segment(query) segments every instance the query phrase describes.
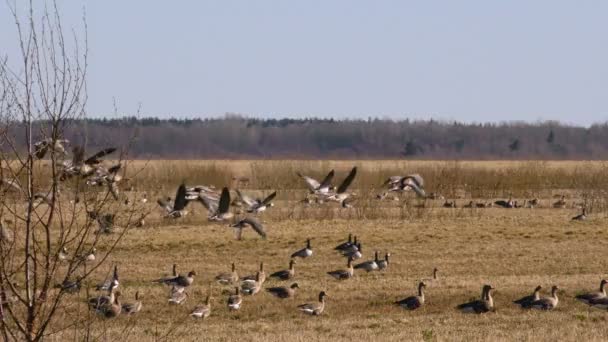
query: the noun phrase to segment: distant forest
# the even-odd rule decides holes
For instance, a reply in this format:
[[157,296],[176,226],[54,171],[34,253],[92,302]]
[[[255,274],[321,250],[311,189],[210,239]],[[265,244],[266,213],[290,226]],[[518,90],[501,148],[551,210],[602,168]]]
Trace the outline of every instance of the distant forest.
[[325,158],[330,159],[389,159],[399,158],[422,159],[608,159],[608,123],[594,125],[588,128],[564,125],[557,122],[526,123],[474,124],[438,121],[370,119],[365,120],[301,119],[256,119],[234,116],[212,119],[168,119],[148,118],[90,119],[68,122],[65,128],[65,138],[80,144],[84,142],[90,148],[112,145],[128,147],[130,156],[135,158],[192,159],[286,158],[299,159]]

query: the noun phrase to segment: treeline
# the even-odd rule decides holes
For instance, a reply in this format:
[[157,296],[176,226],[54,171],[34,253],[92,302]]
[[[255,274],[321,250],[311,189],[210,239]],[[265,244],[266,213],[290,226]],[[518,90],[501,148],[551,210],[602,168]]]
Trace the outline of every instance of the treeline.
[[316,158],[339,159],[362,158],[463,159],[608,159],[608,124],[597,124],[588,128],[564,125],[557,122],[527,123],[470,124],[429,120],[423,121],[374,119],[364,120],[304,119],[254,119],[234,116],[212,119],[170,119],[148,118],[91,119],[68,122],[65,127],[65,137],[79,143],[86,141],[87,146],[94,147],[111,145],[128,146],[130,156],[138,158],[181,158],[185,159],[208,158]]

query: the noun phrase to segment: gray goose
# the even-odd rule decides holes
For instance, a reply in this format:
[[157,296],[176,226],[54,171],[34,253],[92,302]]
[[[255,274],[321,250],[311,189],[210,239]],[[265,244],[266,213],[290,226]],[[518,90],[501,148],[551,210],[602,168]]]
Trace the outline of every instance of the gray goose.
[[389,263],[389,259],[391,255],[390,253],[386,253],[383,260],[379,260],[376,262],[378,267],[378,270],[383,270],[388,268],[390,261]]
[[47,138],[42,140],[35,143],[34,146],[34,152],[37,158],[40,159],[44,158],[48,151],[52,151],[52,152],[66,156],[68,154],[65,148],[64,144],[69,144],[69,140],[65,139],[55,139],[53,142],[53,138]]
[[259,271],[255,274],[246,276],[242,278],[241,277],[242,282],[250,282],[259,281],[260,283],[264,283],[266,279],[266,274],[264,270],[264,262],[261,262],[259,267]]
[[223,187],[218,203],[208,200],[206,196],[198,196],[202,204],[208,209],[209,213],[208,220],[211,221],[222,222],[233,218],[234,214],[229,211],[230,205],[230,193],[227,187]]
[[299,305],[298,308],[301,311],[307,314],[316,316],[321,315],[324,310],[325,304],[325,298],[329,296],[323,291],[321,291],[318,298],[318,302],[314,303],[310,303]]
[[297,262],[293,259],[291,259],[289,264],[289,268],[288,269],[275,272],[270,275],[271,278],[276,278],[282,280],[287,280],[292,279],[295,275],[295,270],[294,266]]
[[237,283],[239,279],[238,273],[236,271],[235,263],[231,263],[231,272],[229,273],[222,273],[216,276],[215,278],[217,282],[223,285],[228,285]]
[[257,219],[247,217],[230,226],[235,229],[235,236],[237,240],[241,240],[242,234],[243,229],[249,226],[263,238],[261,239],[266,239],[266,233],[264,228],[262,224]]
[[313,255],[313,251],[311,246],[310,239],[307,239],[306,247],[293,253],[291,256],[291,258],[293,258],[297,257],[302,258],[302,259],[307,258]]
[[163,199],[158,199],[157,202],[166,212],[165,218],[177,218],[182,217],[187,215],[187,211],[185,209],[188,203],[188,201],[186,197],[187,193],[185,184],[183,182],[178,188],[176,192],[175,200],[172,206],[167,200]]
[[204,319],[210,316],[211,312],[210,296],[208,295],[205,300],[204,304],[198,305],[194,308],[190,315],[191,316],[195,318],[199,318]]
[[417,309],[423,305],[425,301],[425,296],[423,290],[427,285],[423,281],[418,284],[418,295],[408,297],[399,301],[396,301],[395,304],[410,310],[414,310]]
[[327,274],[338,280],[343,280],[348,279],[353,277],[354,273],[354,271],[352,263],[352,258],[349,258],[347,264],[347,268],[345,269],[338,270],[327,272]]
[[135,296],[135,301],[131,303],[128,303],[122,304],[122,310],[124,314],[131,315],[137,313],[141,310],[142,306],[142,303],[140,299],[139,292],[140,291],[136,291]]
[[227,305],[230,311],[231,310],[239,310],[242,304],[242,297],[240,293],[239,287],[235,287],[235,294],[229,296],[227,301]]
[[122,311],[122,306],[119,300],[120,292],[116,292],[113,299],[111,303],[107,303],[101,306],[96,309],[96,312],[100,314],[106,318],[114,318],[120,315]]
[[488,312],[494,310],[494,304],[491,292],[494,288],[490,285],[483,285],[482,291],[481,298],[473,301],[458,305],[457,307],[461,312],[468,313],[475,313],[479,314]]
[[551,296],[549,297],[540,298],[540,299],[534,301],[530,304],[530,308],[538,309],[543,310],[552,310],[558,305],[559,301],[557,294],[558,289],[560,288],[557,286],[553,286],[551,292]]
[[606,279],[602,279],[600,283],[599,291],[595,292],[585,293],[586,294],[577,295],[575,298],[580,301],[587,304],[591,304],[592,301],[607,297],[606,296],[606,294],[605,287],[608,282]]
[[250,213],[254,213],[256,214],[260,213],[264,211],[268,208],[273,206],[272,200],[276,197],[276,191],[272,193],[263,199],[258,198],[254,199],[244,194],[238,189],[236,191],[242,202],[247,206],[246,211]]
[[347,241],[340,244],[335,247],[334,250],[339,251],[344,251],[357,243],[357,237],[355,236],[353,242],[353,235],[349,233]]
[[114,303],[115,297],[115,290],[118,285],[116,283],[112,283],[108,290],[107,289],[108,294],[94,297],[88,299],[88,304],[91,309],[96,310],[97,310],[103,307],[111,304]]
[[357,269],[362,269],[368,272],[374,271],[379,269],[378,263],[379,259],[379,256],[378,251],[375,251],[374,256],[374,260],[371,260],[360,263],[355,265],[354,268]]
[[254,295],[258,293],[261,289],[262,283],[263,283],[260,278],[260,272],[257,272],[255,281],[251,282],[243,282],[241,285],[241,289],[244,295]]
[[267,288],[266,291],[274,296],[278,298],[284,299],[293,297],[295,295],[296,289],[299,289],[299,285],[297,283],[293,283],[291,286],[287,287],[275,287]]
[[333,201],[341,203],[343,207],[347,208],[349,205],[347,201],[351,194],[347,192],[348,187],[350,186],[354,179],[356,175],[357,171],[357,167],[353,167],[347,176],[340,185],[337,189],[335,194],[330,195],[327,199]]
[[517,300],[513,301],[513,303],[518,305],[522,308],[530,308],[531,304],[536,301],[540,299],[540,291],[543,287],[539,284],[534,290],[532,294],[530,295],[525,296]]
[[184,303],[185,301],[188,297],[189,296],[187,292],[183,290],[175,289],[177,288],[172,288],[170,293],[170,297],[168,301],[169,304],[179,305]]
[[305,181],[308,187],[311,194],[324,196],[328,195],[329,191],[333,189],[331,182],[334,176],[334,170],[331,170],[324,179],[320,182],[308,176],[303,175],[297,171],[296,174]]
[[194,280],[194,276],[196,275],[196,271],[190,271],[187,276],[179,275],[174,277],[162,278],[153,281],[151,282],[162,283],[171,286],[177,290],[181,291],[192,284]]

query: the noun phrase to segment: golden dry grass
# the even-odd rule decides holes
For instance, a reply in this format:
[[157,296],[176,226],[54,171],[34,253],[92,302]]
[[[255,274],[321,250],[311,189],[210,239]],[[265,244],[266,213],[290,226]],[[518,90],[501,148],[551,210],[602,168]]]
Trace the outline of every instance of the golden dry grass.
[[[94,336],[107,341],[123,340],[146,341],[168,338],[173,340],[320,341],[372,340],[385,341],[418,340],[605,340],[608,335],[607,312],[589,309],[572,298],[583,290],[595,290],[605,273],[605,259],[608,236],[601,187],[589,190],[588,179],[594,177],[602,181],[603,163],[573,163],[495,162],[466,163],[377,161],[335,162],[162,161],[150,163],[134,182],[137,191],[148,191],[152,213],[146,227],[130,231],[97,277],[101,280],[114,262],[121,271],[121,291],[129,302],[137,289],[144,295],[144,309],[139,315],[111,320],[95,319]],[[526,193],[516,180],[508,178],[499,190],[519,189],[517,194],[542,197],[543,209],[450,209],[441,207],[442,201],[429,201],[425,208],[413,208],[418,201],[410,198],[408,207],[392,201],[381,202],[365,198],[372,195],[371,184],[392,173],[420,172],[425,176],[430,192],[437,188],[442,169],[458,168],[459,176],[484,175],[489,179],[478,182],[497,182],[489,177],[503,173],[524,174],[537,170],[542,176],[525,181],[535,189]],[[268,232],[268,240],[262,240],[250,230],[245,232],[243,241],[235,241],[230,228],[206,222],[206,211],[196,203],[191,204],[195,214],[180,220],[163,220],[154,201],[157,195],[172,194],[174,186],[184,179],[190,184],[228,184],[233,175],[252,177],[250,191],[257,193],[274,188],[280,189],[276,207],[261,215]],[[225,304],[229,287],[223,287],[212,281],[216,274],[227,271],[234,261],[240,274],[251,274],[263,260],[269,272],[284,269],[292,252],[302,247],[309,236],[313,242],[314,256],[297,264],[296,280],[301,288],[294,299],[281,301],[264,292],[245,299],[241,311],[229,312]],[[341,209],[335,206],[304,208],[295,201],[304,196],[303,184],[292,173],[298,169],[312,170],[336,168],[339,181],[352,164],[360,165],[361,177],[356,183],[360,199],[355,209]],[[387,271],[367,274],[357,272],[353,279],[338,283],[325,272],[345,267],[345,260],[331,249],[352,232],[363,241],[364,259],[372,258],[374,250],[393,253],[392,263]],[[178,263],[181,273],[196,269],[198,274],[185,305],[167,306],[168,288],[148,281],[169,273],[171,263]],[[521,311],[510,302],[530,292],[538,284],[543,284],[545,295],[554,283],[561,287],[559,307],[551,312]],[[413,293],[418,279],[429,277],[434,266],[440,268],[440,280],[427,290],[427,305],[415,312],[406,312],[391,303]],[[453,307],[478,295],[483,283],[495,285],[496,312],[478,316],[462,314]],[[570,204],[593,192],[594,210],[587,222],[571,222],[570,217],[578,213],[578,209],[548,209],[556,193],[566,193]],[[295,309],[298,304],[315,300],[321,289],[329,293],[326,311],[321,317],[306,317]],[[187,315],[209,293],[213,296],[211,317],[204,321],[194,320]],[[83,338],[83,332],[69,329],[49,339]],[[462,207],[476,191],[464,190],[458,204]],[[580,188],[572,187],[572,176],[586,174]],[[69,300],[76,303],[85,299],[85,291]],[[563,185],[555,178],[561,176],[570,183]],[[269,279],[264,287],[280,284]],[[464,184],[450,184],[448,188],[457,189]]]

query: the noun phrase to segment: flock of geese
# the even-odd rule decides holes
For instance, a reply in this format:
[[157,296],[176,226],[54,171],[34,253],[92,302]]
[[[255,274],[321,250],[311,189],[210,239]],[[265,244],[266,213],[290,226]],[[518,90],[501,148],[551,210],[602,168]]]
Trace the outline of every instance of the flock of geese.
[[[178,219],[187,215],[189,202],[198,202],[207,209],[209,222],[227,223],[235,232],[236,239],[240,241],[244,229],[249,227],[264,239],[267,235],[265,228],[257,217],[273,206],[276,191],[262,198],[253,198],[239,189],[235,190],[237,196],[233,199],[229,188],[225,187],[219,191],[213,186],[188,186],[183,183],[178,187],[174,198],[166,197],[157,201],[167,219]],[[291,283],[284,286],[263,287],[267,278],[263,262],[255,274],[240,277],[233,262],[231,271],[215,276],[216,283],[235,288],[225,299],[228,310],[240,310],[246,297],[255,295],[264,291],[279,299],[293,298],[300,287],[295,280],[297,259],[304,260],[313,257],[313,248],[309,238],[303,248],[291,254],[288,268],[269,274],[268,278]],[[115,199],[119,199],[120,163],[108,168],[101,166],[101,159],[114,152],[117,148],[107,148],[85,158],[84,148],[73,148],[73,157],[60,163],[62,180],[78,176],[86,179],[86,184],[93,186],[105,186]],[[333,169],[320,181],[300,173],[296,173],[306,184],[309,193],[302,202],[306,204],[335,202],[344,208],[352,208],[355,196],[348,190],[357,175],[357,167],[353,167],[338,187],[332,184],[335,173]],[[348,239],[334,248],[346,260],[346,268],[328,271],[327,275],[339,281],[347,281],[355,276],[357,272],[386,272],[389,268],[391,254],[387,252],[383,257],[376,251],[373,259],[361,262],[355,262],[363,257],[361,241],[349,234]],[[135,295],[134,301],[122,303],[120,298],[118,269],[115,265],[111,279],[98,285],[97,290],[108,292],[88,299],[88,306],[105,318],[136,314],[144,307],[138,291]],[[424,188],[424,179],[418,174],[390,177],[382,184],[387,190],[376,197],[381,200],[388,198],[389,194],[412,191],[420,198],[436,199],[441,197],[433,193],[427,194]],[[173,265],[172,275],[151,281],[168,287],[168,303],[178,305],[184,303],[189,296],[187,289],[194,283],[196,272],[192,270],[185,274],[177,273],[177,266]],[[539,284],[532,294],[512,302],[524,309],[552,310],[559,304],[557,285],[552,287],[550,296],[541,297]],[[481,314],[495,310],[495,304],[492,296],[493,286],[486,283],[482,288],[480,299],[456,306],[459,311]],[[420,280],[415,294],[393,303],[409,310],[415,310],[425,305],[425,290],[429,283],[438,282],[438,270],[434,269],[432,278]],[[602,280],[599,291],[576,296],[578,300],[594,308],[608,309],[608,298],[605,291],[606,280]],[[64,145],[67,140],[44,140],[35,144],[35,155],[42,159],[50,150],[68,156]],[[320,291],[317,300],[297,306],[297,310],[310,315],[321,315],[324,311],[328,293]],[[195,306],[190,315],[203,320],[211,315],[212,299],[209,294],[203,302]],[[102,231],[110,233],[114,218],[111,214],[89,213],[92,218],[97,220]],[[510,198],[492,203],[468,203],[465,207],[484,207],[497,206],[507,208],[520,208],[517,202]],[[80,290],[80,282],[76,280],[56,285],[63,291],[70,293]],[[1,178],[0,185],[20,189],[17,179]],[[50,200],[48,194],[37,194],[36,199],[43,203]],[[538,199],[524,201],[524,206],[533,207],[539,204]],[[558,209],[566,206],[564,197],[552,205]],[[85,261],[95,261],[95,249],[85,256]],[[586,210],[583,206],[583,213],[572,219],[583,221],[586,217]],[[67,250],[62,249],[60,259],[67,260]],[[455,203],[446,201],[444,207],[455,207]]]

